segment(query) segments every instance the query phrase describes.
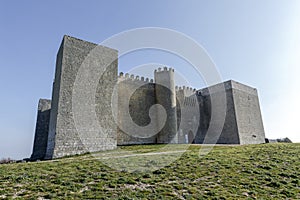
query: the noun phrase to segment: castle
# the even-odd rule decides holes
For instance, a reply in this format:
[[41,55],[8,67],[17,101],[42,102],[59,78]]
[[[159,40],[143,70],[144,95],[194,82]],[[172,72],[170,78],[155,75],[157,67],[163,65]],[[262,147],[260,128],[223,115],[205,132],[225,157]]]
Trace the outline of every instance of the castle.
[[[256,144],[265,142],[265,136],[260,109],[257,90],[253,88],[231,80],[206,88],[198,90],[187,87],[176,87],[174,77],[174,69],[168,68],[157,69],[154,73],[154,80],[118,72],[118,52],[113,49],[88,42],[65,35],[57,55],[55,76],[51,100],[39,99],[38,111],[33,149],[31,160],[40,160],[57,158],[65,156],[114,149],[119,145],[144,144],[190,143],[201,144],[205,143],[230,144]],[[91,61],[100,67],[105,65],[105,69],[95,86],[93,98],[89,98],[89,87],[93,86],[93,82],[87,82],[81,85],[77,83],[80,67],[87,56],[97,45],[98,55]],[[212,115],[218,116],[218,106],[214,107],[213,98],[217,99],[223,95],[226,101],[224,119],[219,134],[214,134]],[[91,77],[98,72],[96,68],[83,73],[83,77]],[[98,125],[94,125],[91,115],[96,116]],[[222,86],[224,90],[212,92],[217,86]],[[112,97],[117,95],[116,99],[112,103]],[[78,102],[75,98],[82,99]]]

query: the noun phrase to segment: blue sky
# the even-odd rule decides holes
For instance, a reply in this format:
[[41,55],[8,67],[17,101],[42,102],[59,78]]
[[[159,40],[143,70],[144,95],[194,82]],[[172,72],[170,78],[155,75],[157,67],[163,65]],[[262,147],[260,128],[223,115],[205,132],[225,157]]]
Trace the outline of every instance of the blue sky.
[[[300,67],[300,1],[294,0],[221,0],[203,1],[199,0],[191,1],[154,1],[113,1],[58,1],[54,0],[45,2],[37,1],[26,1],[2,0],[0,4],[0,87],[1,94],[0,103],[0,157],[24,158],[30,156],[32,148],[36,116],[36,109],[39,98],[51,98],[52,82],[54,77],[55,59],[62,37],[66,34],[96,43],[100,42],[113,35],[132,28],[149,27],[162,27],[176,30],[191,37],[204,47],[216,64],[223,80],[233,79],[249,85],[258,88],[266,135],[271,138],[288,137],[296,142],[300,142],[300,138],[298,125],[300,109],[300,81],[299,77]],[[144,52],[130,55],[120,61],[120,71],[127,71],[132,66],[150,62],[158,62],[173,65],[181,71],[184,67],[183,62],[169,55],[164,57],[156,52]],[[202,87],[202,80],[191,80],[194,87]]]

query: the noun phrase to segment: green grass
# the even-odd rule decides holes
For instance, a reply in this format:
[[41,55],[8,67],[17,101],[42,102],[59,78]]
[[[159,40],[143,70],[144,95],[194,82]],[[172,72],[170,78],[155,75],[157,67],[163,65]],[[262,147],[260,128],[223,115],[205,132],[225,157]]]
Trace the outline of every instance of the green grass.
[[[179,159],[158,170],[167,158],[175,157],[173,153],[160,155],[156,154],[143,156],[143,153],[150,153],[164,151],[174,152],[183,150],[188,146],[182,145],[168,145],[166,150],[162,150],[163,145],[149,145],[121,147],[117,150],[97,154],[98,157],[106,157],[102,162],[89,155],[71,157],[52,161],[28,163],[8,164],[0,165],[0,198],[39,199],[86,199],[91,198],[106,199],[300,199],[300,144],[263,144],[261,145],[233,146],[217,146],[206,156],[199,157],[200,146],[192,145]],[[126,155],[128,151],[135,156],[118,158],[118,155]],[[104,164],[106,162],[115,168],[111,168]]]

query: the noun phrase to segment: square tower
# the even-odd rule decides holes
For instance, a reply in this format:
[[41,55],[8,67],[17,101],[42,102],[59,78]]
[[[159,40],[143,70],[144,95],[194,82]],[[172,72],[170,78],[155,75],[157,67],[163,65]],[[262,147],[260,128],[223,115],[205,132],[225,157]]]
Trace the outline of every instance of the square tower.
[[[242,84],[235,81],[230,80],[220,84],[224,84],[226,96],[226,113],[225,122],[221,133],[217,143],[222,144],[256,144],[265,143],[265,135],[259,103],[258,94],[256,89]],[[214,87],[218,87],[219,84],[202,89],[199,92],[200,96],[201,108],[201,115],[200,127],[198,133],[198,137],[202,141],[198,141],[198,143],[204,143],[204,137],[209,144],[210,139],[210,135],[206,134],[207,130],[210,126],[214,126],[210,121],[212,109],[215,109],[215,112],[218,112],[218,108],[212,108],[211,101],[211,96],[218,98],[218,95],[222,95],[219,91],[210,95],[209,89]]]
[[[47,150],[45,159],[49,159],[61,157],[69,155],[81,154],[87,152],[113,149],[116,148],[117,142],[116,136],[117,132],[117,127],[113,118],[111,106],[111,100],[113,89],[117,82],[118,51],[102,46],[101,46],[65,35],[57,55],[55,78],[53,86],[49,131],[47,146]],[[96,59],[90,61],[88,64],[96,65],[100,68],[107,68],[99,79],[98,86],[95,92],[95,101],[92,97],[82,104],[82,106],[89,106],[94,108],[100,125],[104,129],[100,130],[95,126],[91,124],[89,113],[82,112],[81,123],[89,125],[83,134],[78,132],[78,128],[75,124],[73,109],[73,96],[75,81],[79,70],[82,64],[94,48],[97,48],[97,55]],[[82,77],[88,77],[97,73],[94,71],[87,71]],[[83,86],[83,90],[89,90],[90,85],[95,84],[90,82]],[[85,94],[76,94],[84,97]]]
[[33,160],[40,160],[44,159],[46,153],[47,147],[48,133],[49,127],[49,123],[51,108],[51,100],[45,99],[40,99],[38,105],[38,109],[36,125],[34,142],[32,155],[31,155],[30,159]]

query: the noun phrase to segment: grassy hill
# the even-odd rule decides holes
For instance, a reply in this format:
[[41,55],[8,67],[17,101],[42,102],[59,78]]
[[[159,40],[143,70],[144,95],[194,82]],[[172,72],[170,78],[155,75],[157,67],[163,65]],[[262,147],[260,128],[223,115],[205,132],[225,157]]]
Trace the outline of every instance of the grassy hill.
[[[97,155],[113,163],[113,168],[108,167],[102,162],[90,155],[77,156],[50,161],[29,163],[5,164],[0,166],[0,198],[15,198],[50,199],[54,198],[73,199],[85,199],[90,198],[107,199],[300,199],[300,144],[264,144],[260,145],[234,146],[217,146],[208,154],[199,158],[200,145],[191,145],[180,158],[160,169],[156,169],[168,156],[172,156],[188,146],[184,145],[170,145],[167,150],[161,145],[149,145],[121,147],[117,150],[104,153]],[[136,168],[125,168],[131,164],[133,166],[141,164],[131,173],[127,170]],[[143,163],[145,156],[148,160]],[[118,160],[118,155],[123,158]]]

